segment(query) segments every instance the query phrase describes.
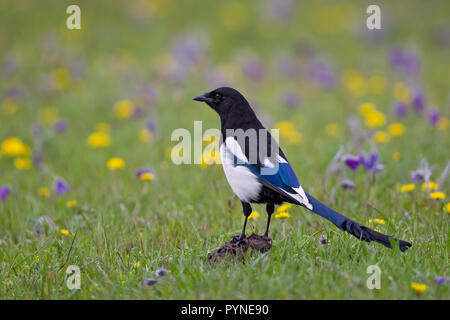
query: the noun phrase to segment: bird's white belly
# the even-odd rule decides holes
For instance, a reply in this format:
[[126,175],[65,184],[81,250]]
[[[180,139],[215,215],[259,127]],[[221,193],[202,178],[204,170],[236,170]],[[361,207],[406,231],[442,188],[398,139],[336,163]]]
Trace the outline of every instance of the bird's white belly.
[[240,165],[236,166],[233,165],[233,157],[230,152],[227,152],[225,142],[220,147],[220,152],[222,165],[227,179],[233,191],[242,201],[247,202],[256,201],[258,200],[262,185],[258,182],[257,178],[249,169],[244,166]]

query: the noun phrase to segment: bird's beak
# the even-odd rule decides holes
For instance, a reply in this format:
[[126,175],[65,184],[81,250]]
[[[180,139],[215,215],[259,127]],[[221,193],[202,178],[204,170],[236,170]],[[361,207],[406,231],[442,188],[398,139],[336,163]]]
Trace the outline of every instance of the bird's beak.
[[212,102],[212,98],[211,100],[210,98],[205,95],[207,94],[202,94],[204,95],[200,95],[192,99],[196,101],[204,102],[209,103],[207,102]]

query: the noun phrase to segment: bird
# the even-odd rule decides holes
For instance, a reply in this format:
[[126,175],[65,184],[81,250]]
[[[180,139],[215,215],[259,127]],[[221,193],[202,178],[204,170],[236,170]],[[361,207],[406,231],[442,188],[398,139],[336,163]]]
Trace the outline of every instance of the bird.
[[262,124],[246,99],[239,91],[230,87],[221,87],[196,97],[192,100],[206,103],[219,115],[221,124],[221,135],[219,151],[222,164],[226,178],[233,192],[240,200],[245,218],[242,231],[235,240],[242,241],[246,239],[245,231],[249,215],[252,213],[252,204],[265,204],[268,217],[265,231],[262,237],[269,240],[269,229],[272,215],[276,205],[287,203],[301,206],[328,220],[340,229],[363,241],[369,242],[373,241],[381,244],[388,248],[392,248],[392,242],[397,243],[398,247],[402,252],[411,247],[411,243],[381,233],[350,219],[327,206],[304,190],[300,184],[294,171],[285,154],[267,129]]

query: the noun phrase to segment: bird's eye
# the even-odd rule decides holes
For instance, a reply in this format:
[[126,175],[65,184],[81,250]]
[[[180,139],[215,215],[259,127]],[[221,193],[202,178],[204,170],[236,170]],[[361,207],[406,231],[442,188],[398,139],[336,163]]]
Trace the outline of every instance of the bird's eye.
[[215,93],[215,94],[214,96],[215,100],[220,101],[222,99],[222,95],[219,93]]

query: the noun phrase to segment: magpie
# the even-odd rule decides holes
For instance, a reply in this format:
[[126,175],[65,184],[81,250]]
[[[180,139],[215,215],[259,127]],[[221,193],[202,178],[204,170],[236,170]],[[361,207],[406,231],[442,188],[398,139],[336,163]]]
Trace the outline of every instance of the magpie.
[[[242,232],[237,237],[238,242],[246,238],[245,231],[248,218],[252,211],[251,203],[266,204],[266,209],[268,216],[264,238],[268,239],[270,222],[275,206],[285,202],[302,206],[311,211],[330,221],[340,229],[349,233],[359,239],[367,242],[374,241],[382,244],[386,247],[392,248],[391,237],[371,229],[350,219],[330,208],[303,190],[293,169],[284,153],[269,132],[258,119],[255,113],[243,95],[233,88],[227,87],[222,87],[199,96],[192,100],[204,102],[217,112],[220,117],[221,125],[220,155],[225,175],[233,192],[241,201],[245,218]],[[409,242],[392,238],[402,252],[412,246]]]

